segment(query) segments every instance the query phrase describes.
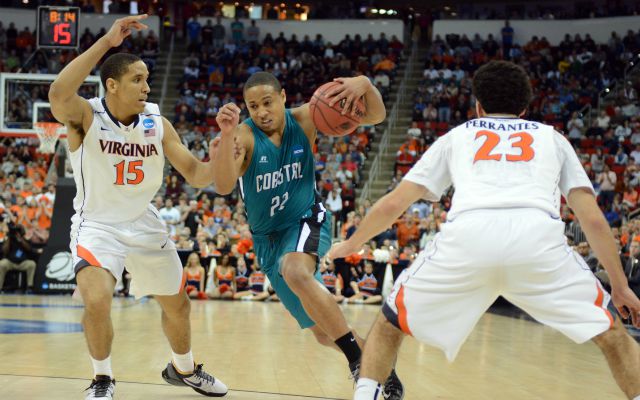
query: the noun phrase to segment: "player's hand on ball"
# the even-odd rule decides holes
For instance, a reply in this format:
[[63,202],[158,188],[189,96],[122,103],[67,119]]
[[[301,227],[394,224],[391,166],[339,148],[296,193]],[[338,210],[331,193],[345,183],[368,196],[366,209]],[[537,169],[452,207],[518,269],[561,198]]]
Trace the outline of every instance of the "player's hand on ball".
[[325,263],[328,264],[333,260],[337,258],[344,258],[360,250],[359,246],[355,246],[351,241],[347,240],[333,245],[332,246],[325,256]]
[[142,15],[130,16],[118,19],[114,23],[104,38],[107,40],[111,47],[117,47],[121,45],[124,39],[132,33],[132,29],[141,30],[148,29],[148,26],[140,22],[148,17],[147,13]]
[[221,107],[216,117],[216,121],[221,130],[222,135],[231,133],[235,129],[239,122],[240,108],[234,103],[228,103]]
[[637,328],[640,328],[640,301],[634,292],[627,286],[624,288],[612,288],[612,301],[622,317],[625,319],[631,317],[633,325]]
[[329,106],[332,106],[336,103],[345,100],[345,103],[342,110],[342,115],[349,113],[352,115],[356,115],[356,109],[354,106],[356,99],[361,98],[367,91],[371,85],[370,81],[364,76],[358,76],[360,77],[346,78],[335,78],[334,81],[339,83],[342,85],[337,85],[325,94],[326,98],[330,98]]

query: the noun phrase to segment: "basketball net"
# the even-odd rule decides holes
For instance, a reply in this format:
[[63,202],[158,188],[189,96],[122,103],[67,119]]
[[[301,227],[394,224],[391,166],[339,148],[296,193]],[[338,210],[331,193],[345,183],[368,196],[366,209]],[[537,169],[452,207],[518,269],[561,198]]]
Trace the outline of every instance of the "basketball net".
[[64,128],[60,123],[54,122],[39,122],[34,125],[40,144],[38,149],[40,153],[51,154],[55,152],[56,143],[58,139],[63,132]]

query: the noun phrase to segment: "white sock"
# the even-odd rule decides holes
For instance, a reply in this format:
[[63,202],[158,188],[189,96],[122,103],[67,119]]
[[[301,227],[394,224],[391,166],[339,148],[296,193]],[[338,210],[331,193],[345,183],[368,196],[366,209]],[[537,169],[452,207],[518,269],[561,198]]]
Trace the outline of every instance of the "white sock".
[[371,379],[367,378],[359,378],[357,382],[356,389],[354,395],[354,400],[377,400],[378,396],[381,392],[381,385],[377,382]]
[[184,375],[192,374],[195,365],[192,353],[190,350],[188,353],[180,355],[172,351],[172,360],[175,368],[177,368],[178,372]]
[[640,395],[639,395],[637,396],[632,400],[640,400]]
[[111,363],[111,358],[109,355],[106,359],[102,360],[97,360],[90,356],[93,366],[94,372],[94,376],[101,375],[105,375],[113,378]]

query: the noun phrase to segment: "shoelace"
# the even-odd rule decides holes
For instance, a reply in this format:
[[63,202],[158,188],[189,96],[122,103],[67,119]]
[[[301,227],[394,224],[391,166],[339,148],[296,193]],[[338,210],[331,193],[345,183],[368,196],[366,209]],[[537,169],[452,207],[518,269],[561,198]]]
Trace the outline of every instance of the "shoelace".
[[98,397],[102,397],[106,396],[112,383],[111,380],[104,379],[100,379],[98,380],[94,380],[88,389],[89,389],[93,390],[93,394]]
[[356,383],[359,377],[359,374],[360,364],[358,363],[353,370],[351,370],[349,377],[350,380],[354,380],[354,384]]
[[385,398],[389,398],[389,396],[393,394],[398,395],[402,394],[402,387],[400,382],[397,378],[393,377],[395,378],[391,378],[385,383],[383,391]]
[[198,364],[200,365],[197,365],[194,371],[194,375],[208,383],[212,384],[212,386],[215,382],[215,378],[207,373],[203,370],[203,364]]

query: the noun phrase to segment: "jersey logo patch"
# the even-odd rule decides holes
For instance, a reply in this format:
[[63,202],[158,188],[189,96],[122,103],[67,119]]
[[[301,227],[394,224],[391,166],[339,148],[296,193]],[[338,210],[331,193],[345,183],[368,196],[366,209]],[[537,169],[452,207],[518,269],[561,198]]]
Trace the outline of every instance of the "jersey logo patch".
[[304,153],[304,150],[301,145],[298,144],[293,147],[293,155],[300,155]]
[[263,156],[265,155],[261,156],[260,161],[259,159],[259,163],[268,163],[268,161],[267,156]]
[[150,118],[147,118],[143,120],[143,127],[146,129],[154,128],[155,124],[154,120]]

